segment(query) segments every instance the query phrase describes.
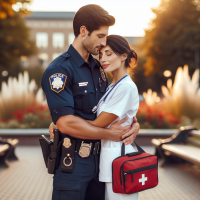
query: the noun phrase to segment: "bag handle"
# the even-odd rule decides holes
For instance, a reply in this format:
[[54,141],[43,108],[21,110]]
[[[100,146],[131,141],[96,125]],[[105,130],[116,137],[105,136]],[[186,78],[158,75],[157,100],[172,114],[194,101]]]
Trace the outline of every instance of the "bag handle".
[[[138,152],[134,152],[126,154],[127,155],[130,157],[131,156],[138,155],[142,153],[146,153],[141,147],[134,142],[138,150]],[[121,156],[125,156],[125,147],[124,143],[122,143],[121,152]]]

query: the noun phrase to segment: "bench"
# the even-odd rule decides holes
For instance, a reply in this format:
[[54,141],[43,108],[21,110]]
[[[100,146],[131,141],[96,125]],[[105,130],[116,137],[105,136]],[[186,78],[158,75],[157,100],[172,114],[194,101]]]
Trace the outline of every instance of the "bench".
[[0,165],[3,167],[8,167],[9,165],[9,164],[7,160],[8,155],[9,151],[9,145],[7,144],[0,144]]
[[177,133],[166,139],[152,139],[151,142],[156,149],[155,155],[159,158],[163,158],[163,163],[160,165],[163,166],[170,164],[179,163],[184,163],[188,162],[192,164],[195,164],[200,165],[200,131],[195,128],[195,127],[186,126],[184,127],[180,127],[179,131]]
[[19,142],[19,140],[17,139],[6,139],[0,138],[0,165],[4,167],[8,167],[9,166],[9,162],[8,161],[14,160],[18,160],[17,156],[15,154],[15,148]]
[[10,146],[10,150],[8,160],[18,160],[18,158],[15,153],[15,148],[19,142],[19,140],[17,139],[7,139],[6,142],[9,143]]

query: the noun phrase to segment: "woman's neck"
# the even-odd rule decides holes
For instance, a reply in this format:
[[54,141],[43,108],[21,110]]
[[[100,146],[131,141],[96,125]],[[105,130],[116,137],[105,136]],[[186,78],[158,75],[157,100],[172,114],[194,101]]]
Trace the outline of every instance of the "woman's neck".
[[116,70],[112,72],[113,78],[113,86],[121,79],[128,74],[125,67],[121,67]]

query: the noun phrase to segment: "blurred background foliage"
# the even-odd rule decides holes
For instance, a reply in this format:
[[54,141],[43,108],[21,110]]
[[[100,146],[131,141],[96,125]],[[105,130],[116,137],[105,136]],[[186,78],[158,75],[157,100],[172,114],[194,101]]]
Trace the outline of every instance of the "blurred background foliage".
[[27,7],[32,1],[33,0],[0,0],[0,20],[5,19],[9,17],[14,17],[15,13],[15,11],[13,9],[13,5],[19,6],[17,7],[19,8],[18,11],[19,15],[22,17],[30,13],[30,12]]
[[177,68],[186,64],[189,66],[189,73],[190,75],[194,73],[195,69],[199,68],[200,44],[200,0],[161,0],[160,7],[152,9],[156,17],[149,22],[149,28],[145,30],[145,34],[144,39],[142,44],[138,47],[142,53],[140,54],[145,58],[138,57],[142,60],[138,62],[139,73],[136,74],[135,80],[140,91],[146,89],[144,85],[147,83],[149,87],[156,91],[160,93],[161,91],[161,85],[165,85],[167,80],[163,75],[164,70],[169,70],[173,73],[170,78],[174,79]]
[[[31,2],[26,0],[22,1],[8,0],[1,0],[0,3],[0,47],[1,45],[0,52],[0,74],[6,70],[11,77],[17,77],[19,72],[23,72],[24,70],[20,63],[21,56],[29,56],[33,55],[37,53],[37,49],[36,45],[34,41],[30,39],[30,30],[26,25],[22,17],[30,13],[26,8],[27,4]],[[19,8],[17,13],[12,8],[13,4],[18,3]],[[0,87],[2,81],[7,81],[8,77],[4,76],[0,82]]]

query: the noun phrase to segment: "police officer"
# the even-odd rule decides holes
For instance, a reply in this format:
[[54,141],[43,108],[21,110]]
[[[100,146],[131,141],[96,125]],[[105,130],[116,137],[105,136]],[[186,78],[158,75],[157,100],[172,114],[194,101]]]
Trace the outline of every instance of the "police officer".
[[52,62],[44,72],[42,80],[42,87],[46,95],[48,105],[54,124],[56,124],[61,133],[61,137],[63,140],[62,154],[59,166],[54,175],[52,200],[104,200],[105,186],[103,182],[99,182],[98,177],[99,169],[99,155],[100,139],[111,139],[115,141],[119,141],[123,138],[128,137],[124,140],[125,144],[132,143],[139,129],[139,124],[135,123],[130,127],[122,127],[121,124],[127,120],[125,119],[115,123],[108,129],[96,127],[90,124],[85,120],[94,120],[97,116],[91,111],[105,92],[108,85],[108,80],[102,68],[97,60],[93,58],[91,54],[97,55],[102,46],[106,45],[106,38],[109,26],[114,25],[115,21],[114,17],[110,15],[100,6],[91,4],[81,7],[76,14],[73,21],[73,25],[75,37],[73,44],[69,48],[69,49],[54,60]]

